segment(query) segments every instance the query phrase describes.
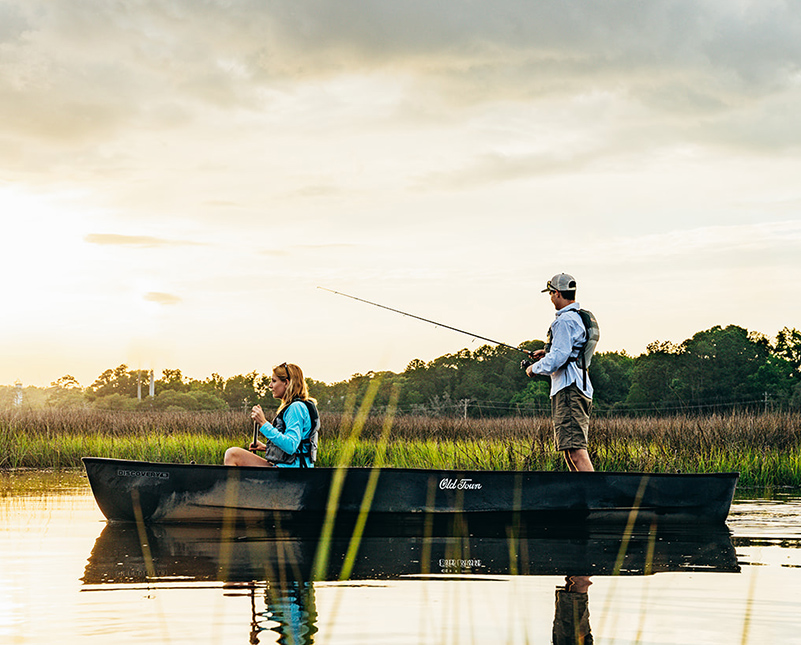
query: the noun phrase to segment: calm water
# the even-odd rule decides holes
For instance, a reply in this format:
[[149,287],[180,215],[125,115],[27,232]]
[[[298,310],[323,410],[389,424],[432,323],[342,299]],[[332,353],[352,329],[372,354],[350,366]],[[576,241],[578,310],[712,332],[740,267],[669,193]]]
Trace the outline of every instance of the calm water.
[[[365,537],[351,563],[347,538],[331,543],[329,580],[304,584],[315,565],[316,541],[299,536],[279,536],[256,529],[155,527],[140,533],[136,527],[107,526],[82,476],[75,474],[0,474],[0,643],[414,643],[424,644],[576,642],[572,634],[591,632],[595,643],[801,643],[801,491],[771,499],[741,499],[734,505],[726,531],[698,531],[656,536],[634,535],[621,550],[621,536],[596,532],[564,535],[529,530],[524,540],[509,540],[501,536],[428,538],[375,535]],[[350,572],[346,580],[338,580],[343,567]]]

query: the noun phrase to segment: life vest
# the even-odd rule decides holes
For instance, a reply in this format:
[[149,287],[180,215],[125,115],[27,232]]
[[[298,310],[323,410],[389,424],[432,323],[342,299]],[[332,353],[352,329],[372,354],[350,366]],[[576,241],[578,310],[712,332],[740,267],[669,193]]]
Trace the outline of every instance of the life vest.
[[[569,362],[576,362],[578,366],[583,372],[583,386],[586,390],[587,382],[587,373],[596,347],[600,337],[600,329],[597,320],[591,311],[584,309],[572,309],[568,311],[577,313],[585,329],[585,339],[572,347],[571,355],[564,364],[559,369],[564,368]],[[546,352],[550,351],[552,340],[552,332],[550,326],[547,335],[547,341],[545,348]],[[579,352],[574,356],[572,355],[577,351]]]
[[294,402],[298,401],[306,405],[310,416],[311,424],[311,430],[308,437],[301,440],[297,451],[292,454],[287,453],[268,440],[265,458],[274,463],[292,464],[296,459],[300,458],[299,464],[301,468],[307,468],[309,463],[312,464],[316,462],[320,421],[319,413],[313,401],[296,398],[289,405],[282,407],[272,422],[273,427],[283,434],[287,428],[283,417],[285,413]]

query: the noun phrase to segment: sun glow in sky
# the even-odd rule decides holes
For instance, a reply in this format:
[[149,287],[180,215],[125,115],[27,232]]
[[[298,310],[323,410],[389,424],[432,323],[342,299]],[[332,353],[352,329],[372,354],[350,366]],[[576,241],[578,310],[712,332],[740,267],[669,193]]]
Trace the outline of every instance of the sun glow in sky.
[[105,369],[124,363],[142,369],[178,368],[193,378],[267,370],[283,360],[298,362],[312,378],[332,382],[371,370],[401,370],[414,358],[428,359],[481,344],[470,338],[318,290],[324,286],[512,344],[544,336],[554,310],[540,291],[550,275],[565,270],[578,278],[580,304],[595,311],[603,329],[599,351],[624,350],[637,355],[655,339],[677,342],[714,325],[736,324],[772,336],[784,326],[801,327],[801,6],[783,2],[529,2],[458,3],[183,1],[112,4],[98,0],[10,0],[0,3],[0,266],[4,283],[0,327],[0,382],[45,385],[69,372],[87,386]]

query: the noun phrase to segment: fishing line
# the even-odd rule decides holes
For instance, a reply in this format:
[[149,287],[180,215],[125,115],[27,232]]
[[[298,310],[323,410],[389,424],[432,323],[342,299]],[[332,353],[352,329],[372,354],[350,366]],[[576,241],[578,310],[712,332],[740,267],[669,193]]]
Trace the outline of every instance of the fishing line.
[[373,302],[347,294],[319,286],[316,288],[338,295],[342,296],[377,307],[384,309],[440,327],[446,328],[471,337],[474,339],[480,339],[524,354],[528,357],[532,357],[532,352],[495,340],[445,324],[380,304]]

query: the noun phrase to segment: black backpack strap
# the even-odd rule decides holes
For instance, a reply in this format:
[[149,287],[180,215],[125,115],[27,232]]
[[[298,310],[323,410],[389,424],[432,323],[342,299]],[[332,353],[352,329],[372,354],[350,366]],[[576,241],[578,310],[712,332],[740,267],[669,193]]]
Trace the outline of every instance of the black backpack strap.
[[301,440],[298,451],[296,454],[298,459],[300,459],[300,468],[308,468],[310,463],[312,463],[311,452],[311,434],[314,432],[319,420],[319,413],[314,404],[309,400],[296,399],[305,404],[309,413],[311,426],[309,437]]
[[575,362],[582,371],[583,381],[583,389],[586,390],[587,384],[587,376],[588,370],[586,364],[586,358],[584,353],[584,349],[589,339],[589,329],[579,308],[575,310],[571,310],[577,314],[585,331],[585,340],[580,344],[573,346],[573,350],[578,350],[578,355],[567,359],[565,366],[571,362]]

